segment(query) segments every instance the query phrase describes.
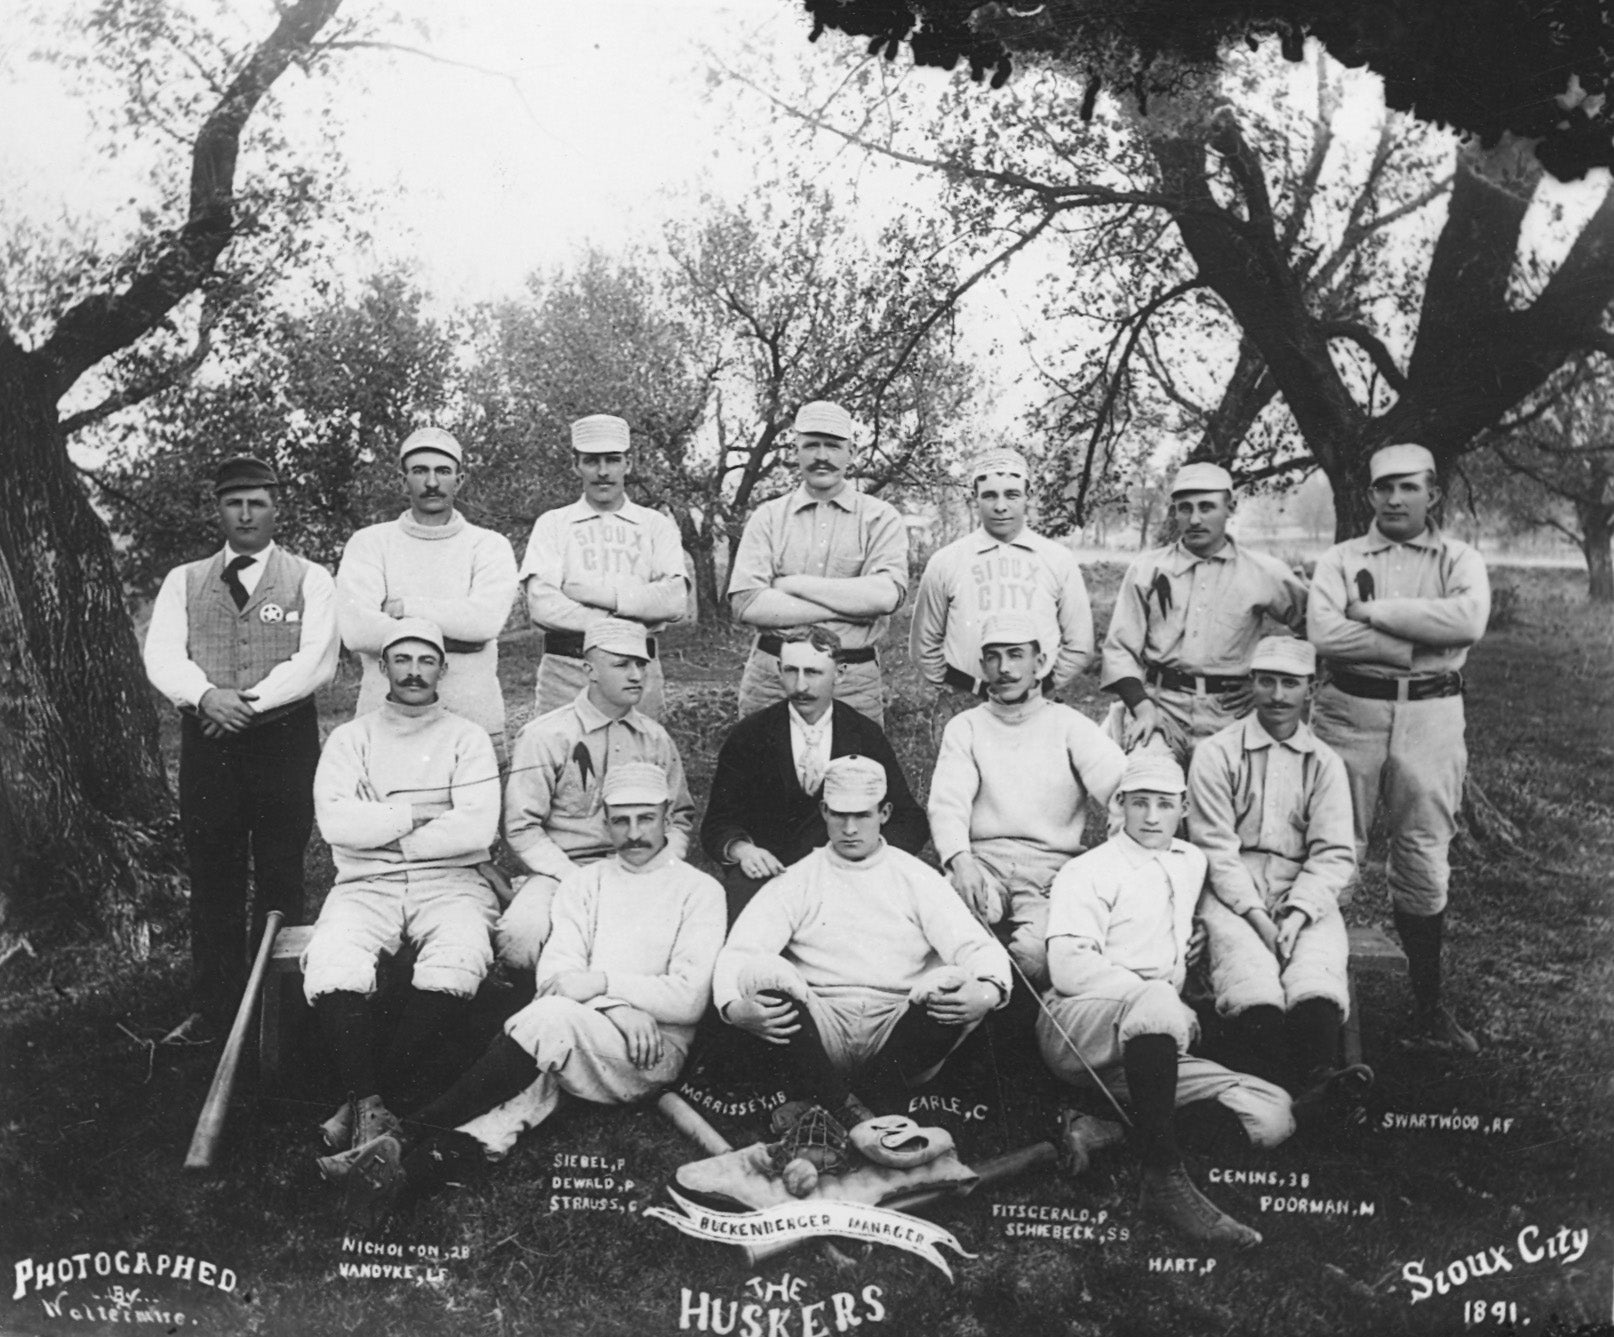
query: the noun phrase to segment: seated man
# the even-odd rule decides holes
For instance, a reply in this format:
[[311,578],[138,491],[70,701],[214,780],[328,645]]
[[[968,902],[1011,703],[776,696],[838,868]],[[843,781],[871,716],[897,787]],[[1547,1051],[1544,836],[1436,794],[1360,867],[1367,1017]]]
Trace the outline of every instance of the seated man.
[[1122,750],[1080,711],[1044,698],[1039,680],[1050,668],[1030,614],[1008,613],[987,617],[980,630],[981,675],[990,699],[952,718],[946,726],[930,789],[929,816],[937,851],[955,889],[975,914],[994,924],[1006,919],[1009,951],[1033,988],[1047,987],[1046,943],[1049,887],[1060,868],[1082,850],[1089,797],[1107,806],[1126,762]]
[[1255,713],[1210,737],[1196,751],[1189,775],[1188,835],[1208,855],[1210,885],[1198,911],[1206,930],[1217,1012],[1232,1021],[1241,1066],[1310,1100],[1321,1098],[1334,1078],[1340,1026],[1348,1006],[1348,939],[1338,900],[1356,872],[1349,778],[1339,757],[1313,734],[1303,718],[1315,679],[1315,650],[1309,643],[1285,636],[1260,640],[1250,666]]
[[671,792],[665,771],[651,763],[623,763],[606,776],[603,789],[612,855],[566,877],[553,898],[553,928],[537,966],[538,997],[511,1017],[475,1065],[444,1094],[404,1121],[401,1132],[381,1136],[337,1172],[349,1185],[349,1215],[372,1220],[406,1183],[415,1192],[430,1191],[470,1160],[506,1150],[523,1128],[534,1126],[553,1112],[561,1092],[606,1105],[642,1099],[677,1079],[710,992],[712,970],[724,933],[722,892],[715,880],[684,863],[667,842]]
[[825,773],[821,810],[828,829],[828,845],[814,850],[763,887],[741,913],[716,964],[712,997],[723,1019],[764,1044],[778,1047],[788,1094],[817,1103],[850,1126],[869,1116],[869,1108],[852,1093],[851,1078],[857,1075],[864,1096],[878,1112],[906,1113],[906,1090],[928,1079],[989,1010],[1005,1005],[1011,988],[1008,955],[961,903],[944,879],[909,854],[886,845],[880,830],[891,817],[884,767],[864,756],[832,760]]
[[[1206,856],[1174,835],[1182,814],[1185,784],[1180,766],[1166,754],[1143,751],[1129,757],[1120,785],[1123,830],[1066,866],[1054,880],[1048,930],[1048,963],[1053,985],[1036,1028],[1043,1059],[1058,1077],[1075,1085],[1101,1083],[1130,1104],[1132,1141],[1143,1163],[1141,1208],[1196,1242],[1244,1247],[1261,1242],[1260,1234],[1221,1212],[1190,1180],[1176,1145],[1174,1107],[1212,1098],[1237,1115],[1253,1143],[1276,1146],[1294,1131],[1289,1098],[1279,1087],[1186,1054],[1197,1027],[1194,1014],[1178,995],[1186,976],[1193,917],[1205,875]],[[1090,1118],[1077,1121],[1095,1130],[1085,1141],[1095,1148],[1114,1138],[1115,1127]]]
[[818,803],[825,770],[832,758],[856,754],[871,758],[884,768],[893,814],[883,833],[889,844],[917,856],[929,835],[926,819],[911,794],[897,758],[881,727],[832,695],[844,670],[837,659],[841,643],[834,633],[817,627],[781,633],[778,664],[787,699],[742,718],[722,744],[700,834],[703,847],[714,862],[723,866],[730,925],[761,885],[828,840]]
[[609,855],[612,849],[602,798],[602,783],[614,768],[637,761],[659,765],[666,773],[673,798],[667,838],[676,859],[685,857],[694,813],[678,751],[667,730],[635,709],[644,692],[650,653],[644,625],[614,618],[593,623],[583,635],[588,686],[573,702],[530,721],[517,736],[504,802],[505,840],[528,872],[497,925],[496,944],[500,962],[522,972],[532,970],[551,928],[550,906],[558,884],[572,872]]
[[[325,1126],[326,1139],[335,1146],[359,1145],[397,1126],[382,1097],[394,1100],[479,988],[492,962],[491,931],[499,910],[495,895],[477,871],[497,833],[499,800],[498,763],[486,729],[445,709],[438,697],[438,682],[447,669],[443,638],[435,624],[416,618],[397,619],[379,654],[390,690],[379,708],[334,729],[323,749],[314,780],[315,814],[321,834],[330,846],[337,873],[303,956],[304,990],[332,1052],[348,1101]],[[417,948],[410,991],[383,1069],[375,1062],[374,1005],[377,960],[408,940]]]

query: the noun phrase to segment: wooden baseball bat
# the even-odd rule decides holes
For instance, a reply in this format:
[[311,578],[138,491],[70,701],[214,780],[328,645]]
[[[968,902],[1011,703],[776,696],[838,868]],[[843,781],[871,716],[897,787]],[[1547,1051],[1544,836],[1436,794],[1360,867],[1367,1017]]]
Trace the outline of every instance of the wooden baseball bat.
[[267,972],[269,958],[283,918],[282,912],[274,909],[268,913],[263,934],[247,985],[197,1123],[184,1164],[190,1170],[208,1169],[212,1166],[225,1121],[248,1031]]

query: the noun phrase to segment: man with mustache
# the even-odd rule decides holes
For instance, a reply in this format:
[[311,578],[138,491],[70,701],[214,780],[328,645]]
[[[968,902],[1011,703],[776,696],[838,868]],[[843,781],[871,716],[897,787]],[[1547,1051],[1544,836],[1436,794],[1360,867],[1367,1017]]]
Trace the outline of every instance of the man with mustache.
[[988,696],[988,684],[979,677],[979,633],[984,618],[1003,612],[1026,612],[1035,619],[1039,642],[1050,651],[1051,666],[1042,687],[1046,694],[1070,684],[1086,666],[1094,651],[1090,602],[1079,564],[1070,548],[1033,532],[1026,523],[1030,469],[1022,455],[1013,450],[994,450],[977,457],[970,465],[969,477],[980,528],[936,552],[927,564],[917,595],[911,629],[911,656],[926,680],[937,689],[937,715],[942,722]]
[[725,935],[721,891],[715,880],[682,862],[667,841],[672,794],[665,771],[651,763],[625,762],[613,768],[602,786],[611,855],[569,874],[553,898],[554,927],[536,966],[537,998],[512,1016],[480,1058],[448,1091],[334,1169],[348,1187],[348,1215],[369,1222],[385,1212],[400,1190],[425,1194],[509,1149],[521,1132],[547,1119],[563,1093],[600,1104],[624,1104],[644,1099],[677,1080],[710,993],[713,965]]
[[568,704],[588,685],[582,637],[590,626],[611,616],[645,624],[651,656],[639,712],[659,720],[663,696],[663,678],[654,635],[686,613],[688,594],[683,552],[677,528],[671,519],[626,497],[625,482],[633,463],[628,422],[619,417],[596,413],[570,424],[575,471],[583,483],[583,495],[571,504],[544,513],[535,521],[519,574],[532,621],[544,631],[544,651],[535,685],[539,715]]
[[987,701],[950,719],[946,727],[931,784],[928,809],[933,840],[952,885],[972,912],[989,924],[1003,924],[1012,960],[1036,989],[1047,985],[1046,934],[1050,885],[1062,866],[1083,851],[1089,798],[1103,808],[1113,795],[1126,761],[1119,747],[1080,711],[1043,697],[1041,685],[1051,660],[1040,642],[1041,628],[1028,612],[989,615],[979,629],[979,676],[989,693]]
[[879,726],[832,696],[842,672],[839,638],[824,627],[782,632],[778,663],[787,699],[742,718],[722,744],[701,829],[701,843],[715,864],[722,866],[730,924],[762,885],[829,839],[818,807],[825,771],[833,758],[855,754],[871,758],[884,768],[893,811],[884,833],[889,844],[917,856],[929,835],[925,816],[912,796],[892,746]]
[[[276,545],[279,480],[268,464],[247,455],[223,461],[214,480],[215,505],[226,542],[220,553],[169,571],[155,601],[143,651],[148,678],[181,712],[179,805],[189,867],[193,1013],[183,1025],[194,1039],[227,1030],[245,988],[249,960],[270,909],[280,909],[289,925],[302,922],[304,856],[314,817],[311,789],[320,749],[315,693],[334,676],[337,652],[334,585],[327,570]],[[255,888],[249,933],[247,895],[249,863]]]
[[1217,1010],[1228,1022],[1237,1067],[1283,1085],[1307,1106],[1319,1103],[1338,1087],[1337,1057],[1340,1027],[1349,1005],[1347,931],[1338,906],[1356,871],[1349,783],[1342,761],[1305,723],[1315,678],[1315,649],[1292,636],[1261,639],[1250,662],[1254,713],[1205,740],[1196,751],[1189,775],[1188,832],[1209,860],[1209,885],[1200,903]]
[[1200,462],[1184,465],[1171,485],[1172,512],[1181,535],[1176,543],[1141,554],[1130,566],[1119,589],[1103,651],[1102,688],[1121,698],[1107,725],[1129,751],[1156,740],[1174,753],[1185,767],[1196,743],[1249,712],[1251,699],[1246,667],[1267,616],[1304,635],[1307,588],[1281,561],[1238,544],[1225,532],[1233,509],[1231,474],[1218,465]]
[[665,728],[638,711],[651,661],[647,630],[642,623],[610,618],[592,624],[584,635],[587,687],[569,704],[529,722],[517,735],[504,802],[504,838],[527,872],[497,926],[499,960],[516,971],[531,971],[551,930],[550,908],[557,886],[575,870],[609,856],[612,847],[603,798],[603,783],[616,768],[629,763],[654,763],[666,773],[672,796],[667,838],[676,859],[686,854],[694,812],[678,750]]
[[771,1052],[787,1071],[784,1087],[791,1096],[811,1100],[851,1126],[876,1113],[906,1113],[909,1090],[929,1079],[988,1011],[1004,1006],[1012,989],[1006,952],[962,905],[941,876],[912,856],[888,846],[880,832],[891,816],[884,768],[869,757],[833,759],[826,771],[820,808],[829,840],[763,887],[739,915],[713,971],[713,1001],[723,1019],[750,1037],[757,1058]]
[[[425,619],[403,618],[381,645],[381,663],[390,688],[380,707],[334,729],[321,755],[313,789],[319,829],[330,846],[337,873],[303,956],[304,989],[334,1059],[347,1101],[325,1126],[326,1141],[339,1148],[360,1146],[397,1125],[391,1107],[419,1094],[423,1066],[464,1012],[493,962],[491,935],[499,902],[476,868],[488,860],[498,824],[499,782],[492,744],[484,728],[444,708],[437,687],[448,668],[443,636]],[[376,967],[379,956],[396,952],[406,940],[416,948],[410,988],[384,1062],[376,1062]]]
[[424,617],[440,627],[453,672],[444,677],[443,706],[484,728],[502,762],[505,755],[505,710],[497,673],[498,637],[508,619],[516,588],[516,565],[509,541],[497,532],[470,524],[454,504],[464,480],[462,448],[456,438],[438,427],[414,430],[401,444],[398,457],[410,508],[394,520],[359,529],[348,540],[336,577],[339,622],[343,643],[362,658],[364,670],[355,716],[379,708],[389,688],[379,657],[383,642],[393,635],[399,618]]
[[834,632],[841,642],[841,672],[834,696],[880,726],[884,718],[883,677],[876,650],[907,590],[907,531],[893,506],[853,489],[847,478],[852,452],[853,425],[850,414],[837,404],[821,400],[803,405],[794,419],[795,445],[800,485],[788,495],[761,504],[747,522],[731,573],[728,594],[734,618],[760,630],[739,686],[739,712],[742,718],[785,697],[777,663],[782,629],[818,624]]
[[1483,559],[1474,548],[1443,533],[1428,517],[1441,498],[1433,454],[1420,444],[1397,444],[1380,449],[1370,458],[1371,502],[1376,516],[1366,535],[1332,547],[1317,562],[1308,636],[1329,668],[1328,683],[1317,693],[1315,733],[1339,753],[1351,780],[1358,860],[1365,860],[1372,823],[1381,806],[1389,825],[1387,875],[1396,926],[1407,954],[1414,1002],[1409,1044],[1471,1056],[1480,1045],[1442,1001],[1441,950],[1450,873],[1449,854],[1467,767],[1462,671],[1470,648],[1485,632],[1491,595]]

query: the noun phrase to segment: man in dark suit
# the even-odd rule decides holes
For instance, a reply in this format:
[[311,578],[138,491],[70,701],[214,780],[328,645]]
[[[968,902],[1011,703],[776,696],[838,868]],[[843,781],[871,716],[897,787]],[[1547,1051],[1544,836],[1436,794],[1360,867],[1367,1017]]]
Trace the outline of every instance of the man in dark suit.
[[721,749],[700,836],[706,854],[723,867],[730,925],[763,883],[826,842],[826,829],[819,808],[824,772],[833,757],[866,755],[884,767],[892,815],[883,832],[889,844],[916,855],[929,837],[927,819],[911,793],[889,741],[876,723],[833,697],[840,668],[838,637],[823,628],[814,627],[782,635],[779,666],[787,699],[745,717],[732,730]]

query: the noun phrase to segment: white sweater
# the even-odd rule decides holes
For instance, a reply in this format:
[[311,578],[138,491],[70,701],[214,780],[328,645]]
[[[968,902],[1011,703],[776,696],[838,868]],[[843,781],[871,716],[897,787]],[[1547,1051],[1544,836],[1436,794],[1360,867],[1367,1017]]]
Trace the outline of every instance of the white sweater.
[[[490,859],[489,847],[497,834],[500,805],[497,761],[487,731],[438,704],[414,707],[385,700],[380,709],[336,728],[323,747],[314,782],[315,813],[321,833],[331,847],[338,884],[378,878],[398,878],[433,869],[473,867]],[[430,821],[414,830],[412,805],[429,804],[442,810]]]
[[439,689],[443,705],[493,733],[504,732],[504,704],[497,674],[499,635],[508,619],[516,592],[516,562],[509,541],[496,532],[469,524],[457,511],[447,525],[436,527],[418,525],[407,511],[397,520],[359,529],[348,541],[336,577],[338,622],[343,643],[362,657],[365,671],[355,715],[377,709],[389,688],[379,663],[380,649],[397,624],[382,608],[392,598],[402,599],[405,616],[424,618],[436,624],[446,638],[483,645],[475,653],[452,652]]

